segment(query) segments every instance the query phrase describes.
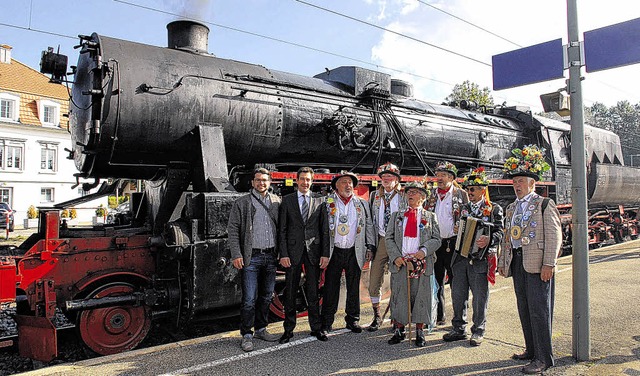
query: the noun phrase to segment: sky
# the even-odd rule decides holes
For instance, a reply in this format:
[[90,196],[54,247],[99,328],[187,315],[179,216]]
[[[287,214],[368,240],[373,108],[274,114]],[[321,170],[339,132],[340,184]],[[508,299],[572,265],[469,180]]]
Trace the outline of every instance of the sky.
[[[355,65],[388,73],[397,78],[413,83],[415,98],[440,104],[456,85],[468,80],[491,89],[495,104],[527,106],[537,113],[542,110],[539,95],[565,87],[565,78],[493,92],[491,56],[559,38],[567,43],[567,3],[562,0],[231,0],[0,0],[0,43],[12,46],[12,58],[39,70],[40,52],[51,46],[68,56],[70,66],[77,61],[78,51],[72,48],[79,43],[76,35],[93,33],[158,46],[167,46],[166,23],[188,16],[204,23],[210,28],[209,52],[219,57],[261,65],[270,69],[311,76],[335,67]],[[640,64],[592,73],[583,73],[583,99],[586,107],[598,101],[610,107],[623,100],[640,104]],[[577,0],[580,41],[584,32],[640,17],[640,0]]]

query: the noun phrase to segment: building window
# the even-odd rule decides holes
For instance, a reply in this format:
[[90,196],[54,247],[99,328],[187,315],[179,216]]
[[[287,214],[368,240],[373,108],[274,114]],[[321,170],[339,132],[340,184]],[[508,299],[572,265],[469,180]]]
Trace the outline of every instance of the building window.
[[41,188],[41,202],[53,202],[54,200],[54,188]]
[[55,145],[47,144],[41,144],[41,171],[54,172],[56,171],[57,161],[57,149]]
[[13,206],[12,201],[12,188],[0,188],[0,202],[4,202],[8,204],[10,205],[8,206]]
[[18,122],[19,116],[19,108],[20,98],[19,96],[7,93],[0,93],[0,120],[4,121],[13,122]]
[[8,171],[15,170],[23,170],[23,157],[24,143],[20,142],[5,140],[0,140],[0,170]]
[[78,193],[79,197],[83,197],[88,195],[92,193],[90,191],[86,191],[82,188],[80,188],[82,187],[78,188]]
[[60,104],[56,102],[49,100],[42,99],[44,100],[39,100],[39,116],[41,123],[45,126],[50,126],[59,127],[60,123],[59,119],[60,117]]

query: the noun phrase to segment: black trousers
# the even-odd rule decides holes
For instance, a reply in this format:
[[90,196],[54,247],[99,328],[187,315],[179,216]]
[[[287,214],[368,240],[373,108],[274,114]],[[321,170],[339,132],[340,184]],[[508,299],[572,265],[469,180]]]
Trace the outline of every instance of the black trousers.
[[[437,317],[437,321],[441,321],[446,319],[445,308],[445,272],[449,277],[449,281],[453,281],[453,274],[451,266],[452,256],[455,244],[455,237],[443,238],[441,246],[436,252],[436,261],[434,265],[434,272],[435,278],[439,286],[437,295],[438,299]],[[446,252],[448,248],[450,252]]]
[[554,365],[554,358],[552,350],[552,324],[555,289],[555,276],[546,282],[542,281],[539,273],[529,273],[524,269],[522,253],[515,253],[511,263],[511,271],[520,319],[526,346],[526,352],[549,367]]
[[355,323],[359,321],[360,317],[360,293],[359,289],[360,285],[361,270],[358,264],[355,252],[355,247],[345,249],[334,247],[333,254],[325,272],[325,278],[322,311],[322,325],[324,329],[329,329],[333,324],[338,305],[340,290],[342,272],[345,271],[346,287],[347,294],[345,311],[346,315],[345,320],[348,323]]
[[307,303],[309,323],[312,331],[321,331],[321,326],[318,290],[320,271],[319,262],[313,263],[313,265],[310,261],[306,250],[297,266],[292,264],[286,271],[285,307],[284,330],[292,332],[296,325],[297,308],[296,301],[301,282],[301,275],[304,268],[305,278],[303,282],[303,287]]

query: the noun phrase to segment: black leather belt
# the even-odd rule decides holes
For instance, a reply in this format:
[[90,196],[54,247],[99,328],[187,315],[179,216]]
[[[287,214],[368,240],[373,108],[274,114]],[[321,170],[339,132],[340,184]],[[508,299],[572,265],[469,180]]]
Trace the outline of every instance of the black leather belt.
[[356,249],[355,248],[355,246],[354,246],[347,248],[343,248],[335,246],[334,245],[334,250],[348,251]]
[[274,252],[275,248],[273,247],[269,248],[266,248],[262,249],[256,248],[252,248],[252,255],[261,254],[270,254]]
[[514,256],[522,256],[522,248],[520,247],[516,248],[512,248],[514,249],[512,251]]

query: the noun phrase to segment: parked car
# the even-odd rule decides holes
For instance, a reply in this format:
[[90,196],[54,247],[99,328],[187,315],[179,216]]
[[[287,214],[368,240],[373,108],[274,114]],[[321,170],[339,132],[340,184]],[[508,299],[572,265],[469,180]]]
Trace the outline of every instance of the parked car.
[[8,224],[10,232],[13,232],[15,227],[14,216],[15,210],[12,210],[8,203],[0,202],[0,228],[7,229],[7,214],[9,217],[9,222]]
[[122,225],[129,224],[131,221],[130,201],[127,201],[117,206],[115,209],[110,210],[107,214],[106,223],[111,224]]

